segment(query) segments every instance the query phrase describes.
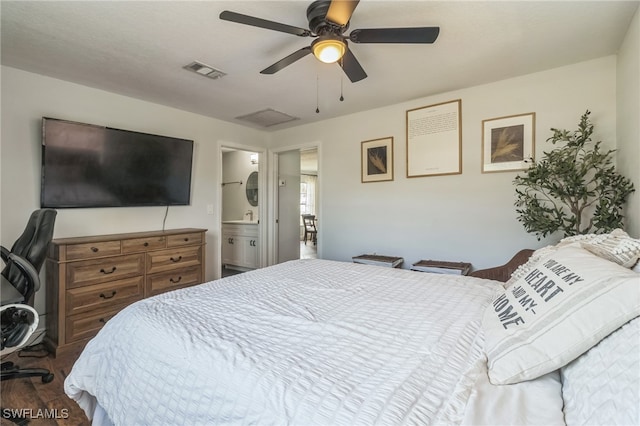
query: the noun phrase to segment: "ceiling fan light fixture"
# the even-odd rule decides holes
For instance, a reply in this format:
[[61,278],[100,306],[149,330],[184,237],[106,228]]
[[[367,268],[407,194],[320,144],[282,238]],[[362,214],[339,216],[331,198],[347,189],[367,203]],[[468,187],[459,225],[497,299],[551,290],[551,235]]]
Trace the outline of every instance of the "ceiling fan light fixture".
[[311,46],[312,51],[315,57],[322,62],[327,63],[334,63],[341,59],[346,51],[346,45],[345,41],[338,37],[330,36],[322,36],[315,40],[314,40]]

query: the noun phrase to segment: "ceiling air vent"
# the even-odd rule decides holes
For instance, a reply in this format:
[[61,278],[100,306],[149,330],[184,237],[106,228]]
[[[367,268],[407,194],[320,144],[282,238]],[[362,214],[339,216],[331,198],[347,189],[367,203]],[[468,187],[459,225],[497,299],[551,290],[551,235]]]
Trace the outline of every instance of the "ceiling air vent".
[[263,110],[242,116],[236,117],[237,120],[241,120],[249,122],[264,127],[269,127],[275,125],[280,124],[299,119],[299,117],[290,116],[290,115],[269,108]]
[[227,74],[210,66],[195,61],[191,63],[183,67],[183,68],[197,73],[203,76],[213,79],[217,79],[222,77]]

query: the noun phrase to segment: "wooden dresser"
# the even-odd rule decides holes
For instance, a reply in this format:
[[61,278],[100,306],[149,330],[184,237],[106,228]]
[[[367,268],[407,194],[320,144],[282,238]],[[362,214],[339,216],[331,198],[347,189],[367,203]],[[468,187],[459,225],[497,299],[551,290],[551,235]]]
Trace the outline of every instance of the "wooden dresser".
[[205,276],[205,229],[187,228],[181,229],[58,239],[54,239],[49,248],[46,267],[47,327],[45,343],[55,356],[67,350],[83,345],[100,330],[107,321],[126,306],[138,300],[168,291],[201,283]]

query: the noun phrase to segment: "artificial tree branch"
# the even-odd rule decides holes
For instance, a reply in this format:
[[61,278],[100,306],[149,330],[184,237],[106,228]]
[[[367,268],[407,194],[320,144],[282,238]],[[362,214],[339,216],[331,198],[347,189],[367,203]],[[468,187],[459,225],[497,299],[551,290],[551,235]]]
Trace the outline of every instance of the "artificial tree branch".
[[[589,147],[594,128],[589,119],[590,110],[581,116],[577,131],[571,131],[551,128],[552,136],[546,141],[561,145],[545,154],[541,161],[532,163],[525,176],[516,176],[514,183],[516,187],[516,202],[518,218],[528,232],[534,233],[540,239],[561,230],[565,236],[591,232],[608,232],[614,229],[623,227],[622,209],[629,195],[634,191],[633,182],[615,172],[611,157],[616,150],[600,151],[600,140]],[[595,211],[590,211],[595,204]],[[584,217],[587,213],[592,216]],[[586,220],[587,225],[582,227]]]

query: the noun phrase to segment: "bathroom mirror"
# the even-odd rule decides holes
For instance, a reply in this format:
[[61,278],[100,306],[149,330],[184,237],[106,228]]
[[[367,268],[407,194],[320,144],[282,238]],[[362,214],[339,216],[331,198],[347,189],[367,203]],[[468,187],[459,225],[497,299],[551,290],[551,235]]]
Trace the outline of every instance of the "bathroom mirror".
[[246,196],[248,201],[251,206],[258,206],[258,172],[252,172],[249,176],[246,183]]

